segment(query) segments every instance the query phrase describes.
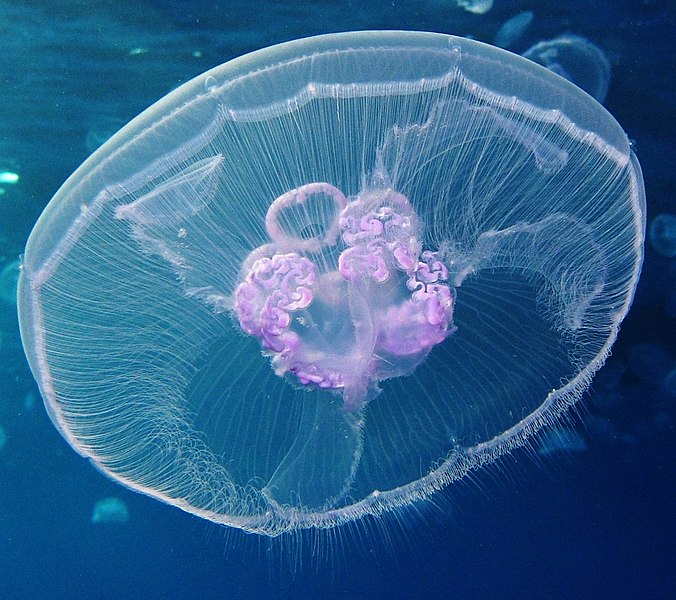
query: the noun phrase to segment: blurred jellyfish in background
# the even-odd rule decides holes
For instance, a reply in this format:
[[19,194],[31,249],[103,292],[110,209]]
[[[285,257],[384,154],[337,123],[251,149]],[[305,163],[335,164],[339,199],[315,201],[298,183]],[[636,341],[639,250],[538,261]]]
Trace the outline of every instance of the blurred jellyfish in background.
[[31,390],[25,394],[22,405],[22,410],[27,414],[31,413],[35,408],[37,401],[36,395]]
[[611,73],[611,66],[604,52],[597,46],[581,36],[566,34],[553,39],[538,42],[521,55],[542,65],[573,83],[594,97],[597,101],[602,102],[606,99]]
[[4,427],[0,423],[0,450],[2,450],[6,444],[8,436],[6,431]]
[[499,47],[508,49],[517,44],[531,24],[534,18],[534,13],[531,11],[524,11],[508,19],[499,29],[494,38],[494,44]]
[[93,524],[116,523],[124,523],[128,521],[130,517],[127,505],[124,501],[117,497],[106,497],[96,502],[92,511],[91,521]]
[[493,6],[494,0],[456,0],[456,5],[464,9],[468,12],[475,14],[484,14],[488,12]]
[[4,194],[6,190],[4,189],[8,186],[12,186],[18,183],[20,178],[18,174],[10,170],[4,170],[0,172],[0,195]]
[[655,217],[650,224],[649,233],[649,239],[652,247],[661,255],[669,258],[676,257],[676,216],[672,214],[664,213]]

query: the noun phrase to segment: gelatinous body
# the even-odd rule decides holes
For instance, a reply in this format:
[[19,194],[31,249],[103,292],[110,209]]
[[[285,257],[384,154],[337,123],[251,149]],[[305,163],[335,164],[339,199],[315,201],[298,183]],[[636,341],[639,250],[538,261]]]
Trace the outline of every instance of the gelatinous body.
[[601,102],[605,100],[609,86],[611,74],[611,65],[604,52],[590,41],[580,36],[566,34],[553,39],[540,41],[523,53],[524,57],[540,64],[575,84]]
[[645,215],[642,175],[625,133],[603,107],[574,85],[523,58],[471,40],[418,32],[364,32],[322,36],[273,47],[227,63],[178,88],[105,142],[56,194],[29,237],[19,280],[18,305],[23,345],[52,421],[71,445],[107,475],[131,488],[211,521],[270,536],[304,528],[326,529],[408,506],[534,439],[580,398],[608,354],[632,300],[642,261]]
[[456,4],[460,7],[464,8],[467,11],[474,14],[485,14],[492,8],[493,4],[493,0],[456,0]]
[[656,216],[650,224],[649,236],[652,247],[660,254],[667,257],[672,257],[676,256],[676,215],[664,213]]
[[96,502],[92,511],[91,521],[93,524],[116,523],[123,523],[129,521],[129,511],[125,502],[117,497],[106,497]]

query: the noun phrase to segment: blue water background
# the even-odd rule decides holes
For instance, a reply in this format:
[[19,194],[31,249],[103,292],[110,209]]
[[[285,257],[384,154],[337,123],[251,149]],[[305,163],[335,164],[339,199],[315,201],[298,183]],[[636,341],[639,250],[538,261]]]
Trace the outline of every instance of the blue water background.
[[[609,362],[569,426],[586,442],[586,451],[545,455],[523,451],[455,486],[434,500],[399,515],[400,525],[385,531],[373,523],[320,538],[319,551],[333,557],[312,561],[313,538],[269,544],[237,531],[227,531],[125,489],[104,478],[66,445],[49,421],[21,351],[14,308],[0,304],[0,424],[8,436],[0,454],[0,598],[198,598],[350,599],[467,598],[675,598],[675,398],[663,389],[663,377],[676,358],[676,259],[659,255],[649,244],[638,295]],[[675,212],[675,91],[674,4],[665,0],[550,1],[497,0],[488,15],[473,15],[455,7],[454,0],[286,1],[170,0],[156,1],[0,0],[0,172],[17,173],[19,181],[0,184],[0,269],[19,257],[34,221],[62,182],[105,137],[173,88],[209,68],[254,49],[303,36],[355,29],[418,29],[466,35],[490,42],[504,20],[523,10],[533,10],[536,18],[513,50],[520,53],[537,41],[569,31],[589,38],[605,50],[614,68],[606,105],[634,141],[646,181],[649,223],[658,213]],[[117,496],[127,504],[130,516],[126,523],[92,524],[93,503],[106,496]]]

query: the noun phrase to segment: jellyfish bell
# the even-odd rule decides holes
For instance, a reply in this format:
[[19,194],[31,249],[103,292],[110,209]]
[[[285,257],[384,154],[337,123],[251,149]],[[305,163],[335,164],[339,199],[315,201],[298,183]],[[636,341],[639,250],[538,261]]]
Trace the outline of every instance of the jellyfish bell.
[[23,344],[51,419],[70,444],[108,476],[134,489],[211,521],[270,536],[310,528],[325,529],[407,507],[529,441],[578,400],[607,356],[632,300],[642,261],[645,215],[642,174],[624,132],[604,108],[575,86],[522,57],[473,41],[440,34],[384,31],[334,34],[274,46],[223,64],[171,92],[107,141],[68,179],[46,208],[28,240],[19,282],[18,303]]

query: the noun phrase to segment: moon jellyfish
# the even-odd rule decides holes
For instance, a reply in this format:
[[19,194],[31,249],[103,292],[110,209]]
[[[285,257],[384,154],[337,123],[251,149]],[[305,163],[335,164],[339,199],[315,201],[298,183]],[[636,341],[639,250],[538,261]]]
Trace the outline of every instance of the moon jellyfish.
[[126,503],[122,500],[116,497],[106,497],[96,502],[92,511],[91,524],[114,523],[126,523],[129,519],[129,512]]
[[531,24],[534,18],[534,13],[531,11],[524,11],[513,16],[503,23],[497,32],[494,39],[495,45],[504,48],[510,47],[517,43],[522,37]]
[[605,100],[608,91],[611,73],[611,66],[604,52],[590,41],[580,36],[566,34],[553,39],[539,42],[524,52],[523,56],[542,65],[577,85],[591,95],[600,103]]
[[493,0],[456,0],[456,6],[461,7],[467,11],[474,14],[484,14],[488,12],[492,8],[493,4]]
[[103,144],[65,183],[46,208],[28,240],[19,282],[18,303],[24,348],[52,421],[70,444],[105,474],[128,487],[211,521],[270,536],[307,528],[324,529],[406,508],[541,435],[579,399],[606,358],[632,300],[642,261],[645,211],[641,171],[623,130],[602,106],[572,84],[525,59],[482,43],[445,35],[410,32],[358,32],[305,39],[258,51],[217,67],[171,92]]
[[649,233],[649,237],[652,247],[661,255],[668,257],[676,257],[676,215],[667,213],[663,213],[656,216],[650,224]]

